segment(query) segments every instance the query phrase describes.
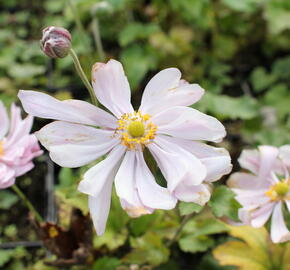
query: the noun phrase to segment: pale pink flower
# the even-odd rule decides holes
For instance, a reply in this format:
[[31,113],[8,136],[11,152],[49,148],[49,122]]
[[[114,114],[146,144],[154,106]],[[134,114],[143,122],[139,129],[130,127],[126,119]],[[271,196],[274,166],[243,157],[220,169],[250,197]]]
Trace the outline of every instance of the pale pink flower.
[[21,118],[20,109],[12,103],[11,110],[11,120],[9,121],[8,115],[2,102],[0,101],[0,175],[0,190],[9,187],[15,183],[15,178],[24,174],[34,167],[32,160],[33,158],[42,154],[35,136],[30,134],[31,127],[34,119],[30,116],[23,120]]
[[290,180],[289,176],[290,166],[290,145],[286,145],[279,148],[268,146],[261,146],[256,150],[244,150],[239,158],[239,162],[242,168],[247,169],[251,173],[241,172],[232,174],[228,182],[228,186],[236,193],[236,199],[243,206],[239,210],[239,218],[243,223],[257,228],[264,225],[272,214],[271,229],[271,238],[274,243],[284,242],[290,240],[290,233],[285,224],[283,216],[283,205],[285,202],[287,211],[290,212]]
[[[130,216],[135,217],[145,214],[152,213],[156,209],[170,209],[174,208],[178,199],[183,201],[194,202],[204,204],[210,199],[210,182],[218,180],[222,175],[230,172],[231,168],[230,158],[226,150],[209,146],[197,141],[220,141],[226,134],[223,126],[219,121],[192,108],[185,107],[196,102],[202,97],[204,90],[196,84],[189,84],[181,79],[181,74],[179,70],[174,68],[169,68],[160,72],[151,79],[145,89],[139,110],[135,112],[130,102],[131,91],[122,66],[118,61],[111,60],[106,64],[98,63],[94,65],[92,72],[92,81],[94,90],[99,102],[109,110],[112,114],[98,108],[86,102],[78,100],[59,101],[45,94],[32,91],[20,91],[19,96],[26,112],[39,117],[60,120],[49,124],[36,133],[40,141],[48,150],[53,161],[64,167],[79,167],[94,161],[108,153],[107,157],[87,171],[79,185],[79,190],[89,195],[89,207],[98,235],[104,232],[110,206],[112,186],[113,181],[122,206]],[[143,151],[146,146],[154,157],[167,182],[167,188],[162,187],[156,183],[154,177],[143,158]]]

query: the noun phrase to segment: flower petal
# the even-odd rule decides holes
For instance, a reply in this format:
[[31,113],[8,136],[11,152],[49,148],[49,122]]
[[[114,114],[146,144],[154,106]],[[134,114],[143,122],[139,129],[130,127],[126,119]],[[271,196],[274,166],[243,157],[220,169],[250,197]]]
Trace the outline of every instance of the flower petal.
[[97,63],[93,66],[92,71],[92,82],[95,93],[99,102],[107,108],[118,118],[125,113],[129,113],[133,112],[133,108],[130,102],[131,94],[130,87],[126,76],[125,76],[123,68],[121,63],[115,60],[109,60],[106,64],[102,63]]
[[205,140],[217,142],[221,140],[226,134],[224,126],[215,118],[202,113],[194,109],[187,107],[179,106],[175,106],[177,107],[172,107],[152,117],[152,122],[158,126],[157,133],[160,134],[165,134],[180,138],[192,140]]
[[278,202],[274,208],[271,225],[271,238],[274,243],[278,243],[285,242],[290,240],[290,233],[285,224],[285,223],[282,211],[282,205],[281,201],[279,202]]
[[111,115],[104,111],[89,103],[83,101],[77,100],[72,100],[60,101],[46,94],[34,91],[20,90],[18,96],[21,101],[25,111],[31,115],[43,118],[50,119],[60,120],[75,123],[98,126],[106,127],[110,128],[115,129],[117,125],[116,119]]
[[290,145],[285,145],[279,148],[279,156],[283,162],[288,168],[290,171]]
[[168,141],[166,141],[166,137],[160,135],[155,137],[154,143],[152,143],[147,146],[157,162],[158,165],[167,182],[169,191],[173,192],[179,184],[198,185],[203,181],[206,176],[206,169],[204,165],[193,155],[187,151],[176,145]]
[[239,163],[241,167],[250,171],[255,174],[258,174],[259,168],[259,162],[260,158],[258,150],[254,149],[256,150],[243,150],[238,160]]
[[183,185],[179,185],[174,192],[174,195],[179,199],[177,200],[188,202],[192,202],[196,203],[200,205],[205,205],[209,200],[211,196],[210,187],[206,184],[200,184],[202,185],[191,186]]
[[79,191],[89,195],[97,197],[101,193],[102,189],[106,182],[111,181],[115,178],[116,173],[120,163],[120,161],[126,150],[126,147],[117,144],[104,160],[100,162],[96,165],[91,168],[84,174],[83,179],[79,184],[78,189]]
[[11,168],[2,163],[0,163],[0,189],[4,189],[9,187],[13,185],[15,182],[15,171]]
[[270,176],[270,172],[274,169],[275,164],[277,160],[278,154],[279,152],[277,148],[272,146],[268,146],[264,145],[265,146],[259,146],[260,158],[260,163],[258,175],[259,175],[260,181],[265,181],[266,178]]
[[262,226],[266,223],[270,216],[273,210],[274,204],[276,203],[271,202],[264,205],[256,211],[252,212],[251,217],[251,226],[255,228],[258,228]]
[[146,164],[142,152],[138,151],[136,153],[137,157],[136,168],[136,176],[135,176],[137,187],[139,194],[140,198],[144,205],[150,208],[157,209],[164,209],[168,210],[174,208],[177,202],[177,201],[169,192],[167,188],[162,187],[157,184],[154,177],[149,169]]
[[184,81],[185,80],[180,80],[181,76],[181,72],[175,68],[169,68],[163,70],[158,73],[150,80],[145,89],[142,98],[141,105],[139,110],[144,113],[148,113],[152,115],[157,113],[165,109],[169,108],[173,106],[187,106],[191,105],[196,102],[201,98],[204,93],[204,91],[199,85],[195,84],[190,84]]
[[6,109],[4,105],[0,99],[0,120],[1,118],[0,125],[0,140],[5,136],[8,130],[9,126],[9,121]]
[[223,175],[230,173],[232,169],[231,158],[227,150],[223,148],[218,148],[211,146],[198,142],[172,137],[168,137],[167,140],[178,145],[179,146],[188,151],[198,158],[205,166],[207,171],[207,175],[204,181],[212,182],[220,179]]
[[227,181],[227,185],[231,188],[244,189],[248,190],[246,189],[252,190],[257,189],[270,187],[269,183],[266,181],[265,181],[262,183],[261,184],[257,176],[249,173],[233,173],[232,175],[231,173],[229,180]]
[[107,153],[115,146],[119,143],[119,139],[113,138],[113,131],[108,131],[82,125],[59,121],[55,121],[47,125],[37,132],[36,135],[39,140],[42,144],[50,153],[50,157],[54,162],[63,167],[79,167],[97,159],[98,158]]

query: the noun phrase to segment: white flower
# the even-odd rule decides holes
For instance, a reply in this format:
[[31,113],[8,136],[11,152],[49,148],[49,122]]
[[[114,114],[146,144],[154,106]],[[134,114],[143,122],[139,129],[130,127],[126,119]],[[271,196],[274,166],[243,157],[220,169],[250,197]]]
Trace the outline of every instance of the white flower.
[[243,223],[256,227],[262,227],[272,215],[271,230],[271,238],[274,243],[284,242],[290,240],[290,233],[285,224],[282,209],[285,202],[289,213],[290,211],[290,180],[289,176],[290,166],[290,145],[286,145],[279,148],[268,146],[261,146],[256,150],[244,150],[239,158],[239,162],[242,168],[249,170],[252,173],[236,173],[232,174],[228,182],[228,186],[236,193],[236,199],[243,206],[239,210],[239,217]]
[[[165,69],[153,77],[145,88],[140,108],[135,112],[130,102],[131,91],[121,63],[111,59],[107,64],[98,63],[94,65],[92,72],[93,87],[99,102],[109,110],[111,114],[88,103],[78,100],[59,101],[45,94],[32,91],[20,91],[19,97],[27,113],[40,117],[58,120],[42,128],[37,134],[40,141],[48,150],[53,161],[64,167],[79,167],[89,163],[108,153],[107,158],[88,170],[79,185],[79,190],[89,195],[89,207],[97,233],[101,234],[104,232],[110,206],[112,186],[114,181],[117,194],[120,199],[122,207],[133,217],[151,213],[156,209],[171,209],[175,207],[177,199],[190,202],[204,204],[209,200],[210,191],[207,183],[218,180],[222,175],[230,172],[231,168],[230,158],[226,150],[209,146],[196,141],[204,140],[218,142],[226,135],[223,125],[219,121],[196,110],[185,106],[195,103],[202,97],[204,90],[196,84],[189,84],[181,79],[181,74],[179,70],[174,68]],[[152,154],[167,182],[167,188],[162,187],[157,184],[143,157],[143,151],[146,146]]]

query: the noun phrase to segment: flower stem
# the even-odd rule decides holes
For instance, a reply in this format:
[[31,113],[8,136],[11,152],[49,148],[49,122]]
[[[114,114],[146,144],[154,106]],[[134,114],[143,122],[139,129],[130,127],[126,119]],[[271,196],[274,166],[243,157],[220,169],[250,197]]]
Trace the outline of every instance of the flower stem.
[[75,51],[71,48],[69,52],[72,58],[76,69],[78,74],[80,77],[82,81],[88,90],[93,104],[97,106],[98,104],[96,97],[94,93],[94,91],[84,72],[82,68],[76,53],[75,52]]
[[194,215],[194,213],[192,213],[188,215],[183,218],[180,225],[176,231],[173,237],[168,243],[167,247],[169,247],[178,239],[181,232],[184,227],[187,223]]
[[15,183],[12,187],[12,188],[17,195],[21,198],[29,210],[34,214],[35,218],[39,223],[42,222],[43,222],[43,218],[41,216],[31,203],[24,193],[20,190],[16,184]]
[[94,38],[98,53],[99,56],[101,61],[104,61],[105,59],[105,54],[103,48],[101,39],[100,34],[99,22],[95,14],[93,17],[92,23],[92,27],[93,33]]

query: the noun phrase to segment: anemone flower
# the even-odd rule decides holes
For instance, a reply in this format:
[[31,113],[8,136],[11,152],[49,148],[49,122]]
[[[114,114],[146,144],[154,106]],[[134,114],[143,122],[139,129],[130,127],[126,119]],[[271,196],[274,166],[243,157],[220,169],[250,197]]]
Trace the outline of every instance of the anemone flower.
[[256,150],[244,150],[239,158],[239,162],[242,168],[247,169],[251,173],[240,172],[232,174],[228,182],[228,186],[236,193],[236,199],[243,206],[239,210],[239,217],[243,223],[257,228],[264,225],[272,214],[271,225],[271,238],[274,243],[284,242],[290,240],[290,233],[285,224],[283,213],[284,206],[286,203],[285,211],[290,212],[290,180],[289,176],[290,166],[290,145],[286,145],[279,148],[268,146],[261,146]]
[[0,173],[0,190],[12,186],[15,182],[15,178],[24,174],[34,167],[32,159],[42,154],[35,135],[30,134],[31,127],[34,119],[30,116],[23,120],[21,118],[20,109],[12,103],[11,110],[11,121],[9,121],[9,117],[3,104],[0,100]]
[[[105,111],[84,101],[76,100],[59,101],[48,95],[33,91],[20,91],[19,97],[26,112],[35,116],[58,120],[47,125],[36,133],[39,140],[50,153],[51,159],[62,167],[79,167],[96,160],[104,155],[108,154],[106,158],[88,170],[84,175],[78,190],[89,195],[89,208],[98,235],[104,232],[111,202],[111,195],[113,182],[122,207],[130,216],[135,217],[145,214],[151,213],[156,209],[171,209],[175,207],[177,200],[192,202],[203,204],[210,198],[210,182],[218,180],[222,175],[230,172],[231,168],[230,158],[226,150],[206,145],[198,141],[220,141],[226,134],[224,126],[216,119],[187,106],[196,102],[202,97],[204,90],[196,84],[190,84],[181,79],[181,72],[175,68],[169,68],[162,71],[153,77],[145,88],[139,109],[135,112],[130,102],[131,91],[121,63],[111,59],[108,63],[96,63],[92,70],[92,82],[95,94],[101,104],[108,109],[111,113]],[[167,187],[163,187],[157,184],[153,175],[144,160],[143,151],[145,147],[151,152],[167,182]]]

